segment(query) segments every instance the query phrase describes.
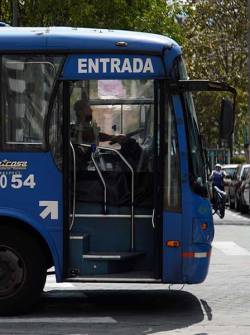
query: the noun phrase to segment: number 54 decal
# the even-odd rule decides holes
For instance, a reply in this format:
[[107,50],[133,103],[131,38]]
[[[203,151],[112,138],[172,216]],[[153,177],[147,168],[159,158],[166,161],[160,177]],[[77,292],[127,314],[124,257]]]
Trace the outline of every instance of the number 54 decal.
[[34,174],[30,174],[25,180],[21,174],[14,174],[10,176],[8,175],[2,174],[4,175],[0,175],[0,188],[4,189],[8,187],[9,184],[10,186],[10,187],[15,189],[19,189],[23,187],[28,187],[32,189],[36,186]]

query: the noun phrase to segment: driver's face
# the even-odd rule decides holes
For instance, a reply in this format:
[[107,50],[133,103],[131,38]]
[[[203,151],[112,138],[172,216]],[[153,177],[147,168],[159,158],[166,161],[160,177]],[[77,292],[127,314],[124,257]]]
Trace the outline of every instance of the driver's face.
[[82,122],[86,122],[88,123],[92,121],[92,111],[90,107],[89,106],[85,106],[80,112],[79,115],[81,123]]
[[92,112],[91,108],[88,108],[85,112],[85,122],[91,122],[92,120]]

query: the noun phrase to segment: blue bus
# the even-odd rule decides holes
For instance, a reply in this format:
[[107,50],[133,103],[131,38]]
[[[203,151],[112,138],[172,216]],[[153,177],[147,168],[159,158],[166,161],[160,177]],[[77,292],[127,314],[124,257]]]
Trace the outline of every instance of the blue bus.
[[[180,46],[167,37],[152,34],[122,31],[62,27],[44,28],[2,27],[0,34],[1,88],[0,115],[1,119],[0,154],[0,314],[13,314],[26,311],[37,302],[45,284],[48,269],[54,267],[57,282],[191,283],[201,283],[207,275],[214,232],[211,208],[208,196],[204,153],[201,142],[191,91],[225,91],[235,94],[234,88],[218,82],[188,80]],[[222,128],[232,133],[233,103],[228,102],[222,109]]]

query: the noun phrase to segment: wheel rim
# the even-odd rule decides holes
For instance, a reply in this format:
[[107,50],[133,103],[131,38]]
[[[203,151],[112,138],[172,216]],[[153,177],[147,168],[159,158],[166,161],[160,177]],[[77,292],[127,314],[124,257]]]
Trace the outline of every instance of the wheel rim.
[[22,286],[24,282],[26,270],[25,264],[23,260],[17,252],[10,248],[4,246],[0,246],[0,298],[7,297],[12,295],[16,293]]

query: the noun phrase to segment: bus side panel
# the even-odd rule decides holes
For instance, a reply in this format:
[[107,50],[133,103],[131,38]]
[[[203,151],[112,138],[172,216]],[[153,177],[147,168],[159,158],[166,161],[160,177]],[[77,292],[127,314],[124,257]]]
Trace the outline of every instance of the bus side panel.
[[[164,246],[163,259],[163,281],[173,283],[183,283],[182,253],[183,249],[183,242],[185,238],[183,235],[183,224],[187,224],[186,222],[191,219],[189,214],[182,210],[186,200],[186,195],[189,190],[187,185],[188,181],[188,169],[186,135],[185,127],[181,105],[178,96],[173,96],[173,104],[176,122],[179,150],[180,170],[180,174],[181,200],[179,211],[174,212],[166,210],[164,214],[163,227],[163,242]],[[165,244],[170,240],[177,241],[180,243],[180,247],[169,247]]]
[[0,202],[1,214],[11,216],[21,220],[32,226],[42,235],[49,246],[55,263],[57,279],[59,282],[62,278],[63,240],[63,218],[62,183],[62,174],[57,168],[50,153],[22,152],[6,152],[0,154]]
[[[169,282],[198,283],[203,281],[207,275],[209,263],[211,247],[211,243],[213,238],[213,224],[212,220],[211,207],[208,199],[204,199],[193,193],[190,186],[189,179],[189,173],[188,154],[185,125],[181,101],[179,96],[174,96],[173,101],[177,124],[177,129],[179,144],[180,160],[181,182],[181,192],[182,196],[181,209],[181,213],[174,213],[166,212],[164,219],[164,244],[171,239],[170,231],[175,230],[175,238],[181,242],[180,248],[170,248],[164,245],[163,264],[164,271],[163,280]],[[207,228],[203,232],[202,227],[205,222]],[[177,271],[176,270],[177,266],[183,267]],[[167,267],[167,263],[171,265],[171,268]],[[173,249],[179,249],[179,251],[173,251]],[[180,274],[182,274],[182,278],[180,280]],[[168,273],[173,275],[169,277]]]
[[163,215],[163,282],[172,283],[183,283],[182,268],[182,253],[181,248],[171,248],[167,247],[166,243],[170,240],[177,241],[181,241],[182,229],[182,214],[167,212],[165,211]]
[[211,251],[211,245],[214,235],[214,229],[212,217],[211,206],[209,200],[201,197],[195,194],[190,190],[190,196],[191,202],[185,204],[185,211],[190,211],[190,220],[187,225],[184,225],[183,230],[185,241],[185,247],[183,251],[183,278],[184,282],[193,284],[203,282],[207,275],[210,261]]

